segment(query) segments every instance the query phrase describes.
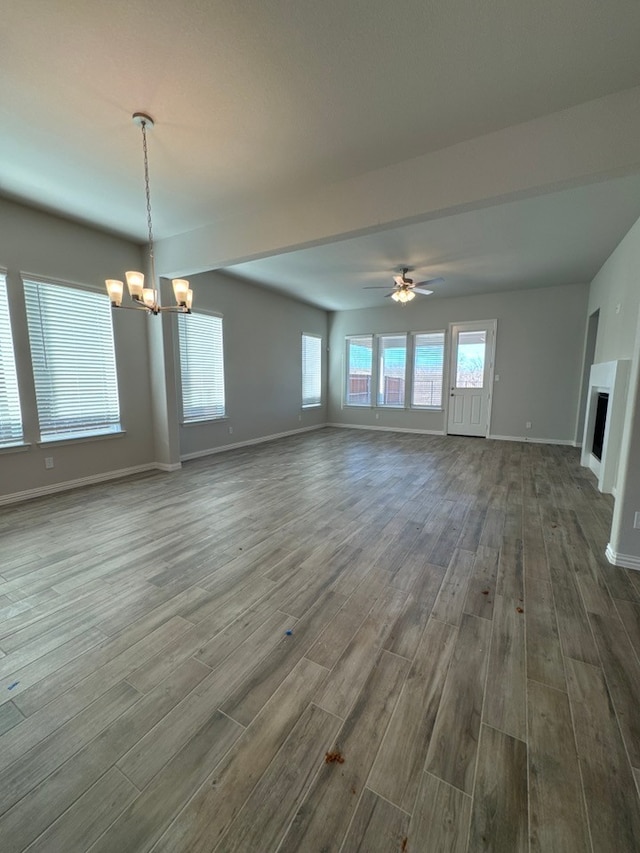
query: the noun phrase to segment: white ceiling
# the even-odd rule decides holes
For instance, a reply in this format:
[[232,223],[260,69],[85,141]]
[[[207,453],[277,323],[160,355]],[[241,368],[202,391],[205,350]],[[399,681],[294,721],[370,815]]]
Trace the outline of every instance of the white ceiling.
[[[147,110],[157,121],[149,146],[156,236],[175,235],[408,158],[640,84],[640,2],[630,0],[487,0],[473,4],[460,0],[184,0],[25,0],[4,5],[0,41],[0,192],[140,240],[145,236],[139,131],[129,121],[134,110]],[[348,243],[291,255],[265,263],[263,275],[296,276],[290,264],[298,257],[301,265],[296,277],[322,268],[338,282],[342,264],[353,268],[361,260],[375,276],[405,259],[447,276],[447,288],[470,286],[470,270],[494,290],[520,281],[587,273],[610,248],[613,231],[632,216],[632,201],[611,187],[605,192],[612,213],[599,223],[603,238],[594,240],[593,222],[584,223],[582,259],[578,258],[582,199],[572,203],[569,194],[551,201],[551,217],[565,228],[566,254],[555,231],[544,246],[533,237],[548,215],[534,204],[516,208],[523,224],[514,243],[494,233],[512,222],[496,208],[481,219],[459,217],[368,237],[348,255]],[[316,300],[336,307],[342,297],[340,287]],[[534,264],[535,255],[550,259],[546,267]],[[255,276],[256,264],[241,270]],[[461,229],[457,240],[449,225]]]
[[[410,274],[415,282],[442,276],[446,282],[433,286],[433,296],[417,296],[421,300],[590,281],[628,229],[640,216],[640,174],[464,213],[313,248],[305,249],[230,267],[226,271],[282,291],[293,291],[303,300],[329,310],[375,307],[385,304],[385,294],[392,289],[392,275],[405,265],[415,270]],[[362,290],[366,286],[389,285],[385,290]]]

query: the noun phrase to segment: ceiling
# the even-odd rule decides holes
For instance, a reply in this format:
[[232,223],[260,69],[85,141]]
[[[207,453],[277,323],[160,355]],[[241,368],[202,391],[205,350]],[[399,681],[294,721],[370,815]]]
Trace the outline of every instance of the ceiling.
[[[433,286],[433,296],[416,296],[422,300],[590,281],[623,236],[640,216],[640,175],[635,175],[477,210],[229,267],[226,272],[284,291],[293,291],[303,300],[328,310],[374,307],[389,303],[385,296],[393,287],[392,277],[405,264],[414,271],[409,275],[415,282],[442,276],[444,283]],[[366,286],[389,286],[383,290],[362,290]]]
[[[140,241],[145,237],[140,135],[129,119],[134,110],[148,111],[157,122],[149,142],[155,232],[159,238],[180,234],[416,156],[640,84],[640,4],[635,0],[488,0],[474,4],[457,0],[244,0],[92,0],[22,0],[3,9],[0,57],[3,91],[0,106],[0,193]],[[517,203],[508,210],[498,207],[239,266],[233,269],[262,283],[304,281],[306,299],[331,308],[375,304],[360,287],[369,281],[384,284],[392,267],[404,261],[434,275],[444,274],[451,292],[589,277],[638,214],[636,177],[561,194]],[[583,208],[593,193],[609,206],[600,223]]]

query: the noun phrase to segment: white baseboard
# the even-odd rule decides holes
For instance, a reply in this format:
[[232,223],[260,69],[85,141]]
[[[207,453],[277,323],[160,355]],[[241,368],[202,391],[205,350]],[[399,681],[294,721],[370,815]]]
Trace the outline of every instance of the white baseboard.
[[181,461],[187,461],[249,446],[273,441],[278,439],[325,428],[329,424],[322,424],[300,428],[244,441],[238,442],[181,455]]
[[0,505],[7,505],[81,487],[124,477],[158,469],[157,463],[147,463],[140,465],[66,481],[0,496]]
[[640,556],[620,554],[614,551],[609,543],[606,549],[605,554],[609,562],[613,565],[634,570],[640,571]]
[[533,438],[525,436],[513,436],[490,434],[486,438],[494,440],[511,441],[518,442],[557,445],[562,445],[576,447],[580,446],[573,440],[567,439],[551,439]]
[[447,434],[441,430],[429,430],[408,428],[367,425],[361,425],[341,423],[327,423],[326,427],[366,430],[378,431],[395,432],[441,436]]
[[154,467],[159,470],[166,472],[173,472],[182,469],[182,465],[181,461],[176,463],[155,463]]

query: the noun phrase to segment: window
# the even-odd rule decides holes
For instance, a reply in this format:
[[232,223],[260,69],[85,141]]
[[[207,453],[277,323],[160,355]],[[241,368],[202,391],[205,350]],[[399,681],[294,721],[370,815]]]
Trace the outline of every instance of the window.
[[442,408],[443,369],[444,361],[444,332],[436,332],[434,333],[418,333],[413,335],[413,371],[412,394],[412,406],[417,407]]
[[346,363],[347,367],[346,376],[345,403],[351,405],[371,406],[371,399],[373,335],[349,336],[346,340],[347,351],[346,356]]
[[317,336],[302,333],[302,407],[321,406],[321,363],[322,339]]
[[486,330],[477,331],[462,331],[458,333],[456,360],[456,388],[483,388],[484,382],[486,343]]
[[4,446],[21,443],[23,439],[23,432],[14,353],[5,276],[0,274],[0,446]]
[[378,359],[379,360],[377,406],[405,407],[406,355],[407,339],[406,335],[381,335],[378,339]]
[[68,286],[25,280],[24,287],[41,441],[84,437],[121,431],[111,309],[108,296]]
[[221,418],[225,416],[225,401],[222,318],[218,316],[199,313],[178,315],[178,328],[182,398],[182,418],[185,423]]

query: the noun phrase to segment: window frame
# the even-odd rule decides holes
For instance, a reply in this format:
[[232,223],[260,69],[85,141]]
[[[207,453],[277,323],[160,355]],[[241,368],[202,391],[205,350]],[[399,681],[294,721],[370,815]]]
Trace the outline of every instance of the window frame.
[[[444,411],[444,393],[448,354],[448,335],[446,330],[436,329],[427,331],[385,332],[373,333],[369,332],[346,334],[343,352],[344,362],[342,404],[342,408],[368,409],[383,409],[389,411]],[[416,338],[421,335],[442,335],[441,402],[439,406],[413,404],[413,395],[415,379],[415,364]],[[386,338],[405,338],[405,358],[404,401],[403,405],[379,403],[378,397],[381,363],[382,341]],[[369,403],[354,403],[347,400],[349,369],[349,351],[350,341],[364,338],[371,339],[372,362]]]
[[[0,324],[6,323],[4,334],[0,333],[0,357],[5,367],[9,367],[8,372],[4,374],[5,380],[3,384],[5,389],[4,397],[7,404],[6,408],[9,415],[10,433],[9,437],[4,441],[0,436],[0,451],[25,448],[24,420],[22,413],[22,402],[20,396],[20,385],[18,375],[9,292],[6,269],[0,268],[0,303],[1,309]],[[2,344],[3,339],[8,357],[8,364],[4,363],[2,356],[5,350]],[[19,425],[19,430],[14,428]]]
[[[224,316],[221,312],[199,309],[189,314],[176,314],[176,344],[175,348],[176,358],[176,382],[178,398],[179,421],[180,427],[187,427],[210,423],[220,422],[228,419],[226,389],[226,367],[224,321]],[[222,402],[223,409],[222,414],[196,417],[185,417],[183,367],[181,348],[180,328],[181,322],[188,323],[199,316],[220,320],[220,352],[222,363],[221,377],[222,381]]]
[[[410,332],[411,343],[411,387],[410,408],[417,411],[444,411],[445,377],[447,368],[448,350],[447,352],[448,336],[446,330],[440,329],[435,330]],[[415,370],[416,338],[421,335],[442,335],[442,364],[441,375],[440,406],[414,404]]]
[[[360,334],[345,335],[344,358],[345,357],[343,375],[344,388],[342,397],[343,403],[343,407],[347,407],[359,409],[374,408],[373,404],[375,384],[375,335],[372,333],[364,333]],[[371,338],[371,373],[368,393],[369,397],[368,402],[358,403],[347,400],[349,381],[349,370],[350,362],[349,353],[352,339]]]
[[[301,391],[301,407],[303,410],[322,407],[323,403],[323,397],[322,376],[323,372],[322,357],[322,352],[323,336],[313,333],[301,332],[301,372],[302,376]],[[305,388],[305,338],[316,340],[319,344],[318,361],[318,369],[317,373],[319,385],[319,392],[317,396],[317,401],[309,402],[305,402],[304,390]]]
[[[120,402],[120,388],[113,316],[109,296],[85,283],[65,281],[48,276],[36,275],[21,270],[20,275],[22,282],[25,305],[25,316],[31,363],[39,436],[38,445],[47,446],[56,443],[69,443],[108,439],[124,435]],[[105,306],[104,315],[109,317],[109,329],[104,331],[110,337],[111,345],[110,355],[112,359],[111,392],[115,397],[115,403],[112,397],[112,417],[105,418],[105,423],[94,428],[86,425],[78,424],[76,429],[43,429],[43,422],[38,389],[38,373],[34,356],[34,339],[29,318],[28,284],[36,286],[49,286],[97,298]],[[38,318],[41,322],[42,313],[38,310]],[[43,408],[47,400],[43,397]],[[117,412],[117,421],[113,416]]]
[[[389,333],[385,332],[374,335],[375,341],[375,351],[376,355],[375,364],[375,400],[373,408],[400,410],[407,409],[408,392],[411,393],[411,381],[409,367],[410,362],[409,357],[409,334],[405,332],[397,333]],[[404,372],[403,403],[397,404],[379,402],[381,379],[385,377],[383,362],[383,341],[390,338],[404,338]]]

